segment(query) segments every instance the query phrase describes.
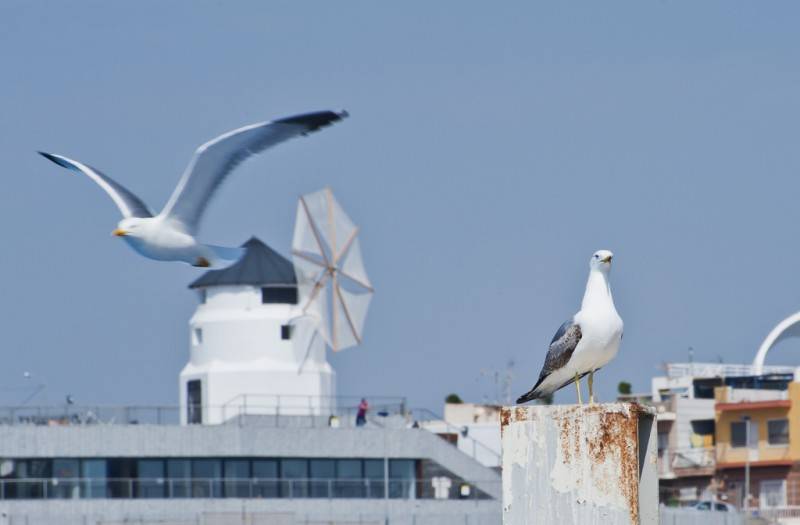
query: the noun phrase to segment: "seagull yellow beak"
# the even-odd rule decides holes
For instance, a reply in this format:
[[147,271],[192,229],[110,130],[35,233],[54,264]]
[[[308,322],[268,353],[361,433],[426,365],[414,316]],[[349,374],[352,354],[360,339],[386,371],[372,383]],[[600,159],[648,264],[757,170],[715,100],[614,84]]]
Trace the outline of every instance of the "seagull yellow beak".
[[601,258],[601,262],[606,263],[610,263],[612,260],[612,256],[610,255],[602,259]]
[[125,236],[129,233],[125,230],[118,228],[112,231],[112,235],[120,237]]

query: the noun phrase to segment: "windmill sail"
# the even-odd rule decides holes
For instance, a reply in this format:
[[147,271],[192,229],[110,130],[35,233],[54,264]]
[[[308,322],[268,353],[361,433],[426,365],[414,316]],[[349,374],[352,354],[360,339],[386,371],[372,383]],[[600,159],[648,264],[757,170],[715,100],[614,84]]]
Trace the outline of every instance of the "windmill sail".
[[316,320],[318,333],[333,350],[337,351],[359,344],[362,339],[364,323],[373,289],[364,267],[358,237],[358,228],[347,215],[335,199],[330,189],[326,189],[302,196],[298,205],[292,251],[298,282],[299,300],[304,314]]

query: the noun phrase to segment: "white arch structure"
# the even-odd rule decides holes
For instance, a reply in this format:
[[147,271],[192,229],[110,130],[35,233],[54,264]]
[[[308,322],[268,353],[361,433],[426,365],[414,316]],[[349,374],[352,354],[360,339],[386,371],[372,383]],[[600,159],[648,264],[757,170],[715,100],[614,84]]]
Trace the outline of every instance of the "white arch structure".
[[800,312],[796,312],[783,320],[775,326],[761,344],[754,359],[753,364],[754,374],[759,375],[763,373],[764,362],[767,354],[774,345],[783,340],[794,337],[800,337]]

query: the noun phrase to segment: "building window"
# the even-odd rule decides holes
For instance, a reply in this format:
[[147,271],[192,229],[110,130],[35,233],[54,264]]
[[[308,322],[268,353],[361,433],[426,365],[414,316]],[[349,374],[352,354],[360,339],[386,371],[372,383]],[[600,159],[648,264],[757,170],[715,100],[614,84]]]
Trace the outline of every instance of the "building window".
[[207,291],[206,289],[202,289],[198,291],[198,296],[200,304],[205,304],[207,301]]
[[759,504],[760,508],[764,509],[767,508],[782,507],[786,506],[786,489],[785,480],[762,480],[760,483]]
[[222,496],[222,468],[221,461],[216,459],[196,459],[192,461],[192,498],[217,498]]
[[779,420],[772,420],[768,421],[768,443],[771,445],[789,445],[789,424],[788,419],[781,419]]
[[383,459],[364,459],[364,476],[367,481],[367,498],[385,498],[385,464]]
[[253,494],[254,497],[268,498],[274,498],[279,497],[278,464],[277,460],[255,460],[252,462]]
[[192,344],[195,346],[202,344],[203,340],[203,333],[202,328],[194,328],[192,331]]
[[298,304],[298,295],[297,288],[293,286],[283,286],[281,287],[276,286],[272,287],[262,287],[262,304]]
[[[747,421],[737,421],[731,423],[731,446],[738,448],[747,446],[746,440],[747,436]],[[757,425],[753,422],[750,429],[751,435],[751,442],[757,439]]]
[[202,423],[202,389],[200,380],[191,380],[186,383],[187,387],[187,424],[198,424]]
[[284,340],[290,340],[291,338],[292,326],[290,325],[282,325],[281,328],[281,339]]
[[163,461],[159,460],[137,460],[137,475],[138,483],[133,487],[137,498],[164,498],[166,493],[165,490],[165,465]]
[[416,461],[407,459],[391,459],[389,462],[389,498],[402,499],[416,499],[416,487],[415,483],[416,475]]
[[308,461],[303,459],[282,459],[280,463],[281,469],[280,475],[283,481],[281,489],[281,496],[291,498],[303,498],[308,497],[309,493],[308,488]]
[[243,498],[250,497],[251,493],[250,472],[250,462],[246,460],[226,460],[224,463],[224,496],[230,498],[230,497]]
[[169,480],[168,489],[168,497],[173,498],[185,498],[190,497],[191,469],[191,462],[187,459],[172,459],[167,461],[167,472]]

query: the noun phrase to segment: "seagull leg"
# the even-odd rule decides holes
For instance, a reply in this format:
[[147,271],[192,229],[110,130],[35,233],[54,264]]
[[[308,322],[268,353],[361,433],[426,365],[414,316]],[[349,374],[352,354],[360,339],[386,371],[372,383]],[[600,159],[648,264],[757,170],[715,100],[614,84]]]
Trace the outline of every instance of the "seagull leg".
[[582,399],[580,385],[580,377],[576,372],[575,376],[575,380],[574,382],[576,386],[577,398],[579,406],[580,405],[582,405]]
[[590,405],[594,404],[593,387],[593,372],[595,371],[590,371],[589,374],[588,379],[589,399],[589,403]]

